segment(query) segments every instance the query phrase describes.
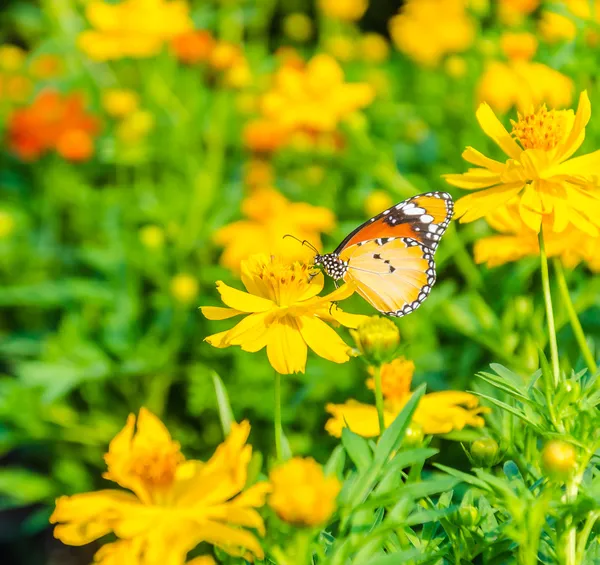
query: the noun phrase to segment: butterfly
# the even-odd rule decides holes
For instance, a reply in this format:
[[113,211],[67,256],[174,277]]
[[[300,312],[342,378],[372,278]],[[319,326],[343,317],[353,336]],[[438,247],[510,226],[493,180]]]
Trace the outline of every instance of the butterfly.
[[318,254],[314,257],[314,265],[319,266],[336,281],[341,279],[356,286],[357,292],[368,302],[385,315],[400,317],[413,312],[427,297],[436,279],[434,254],[441,238],[448,226],[453,214],[453,201],[450,195],[444,192],[429,192],[409,198],[371,218],[348,235],[332,253],[322,255]]

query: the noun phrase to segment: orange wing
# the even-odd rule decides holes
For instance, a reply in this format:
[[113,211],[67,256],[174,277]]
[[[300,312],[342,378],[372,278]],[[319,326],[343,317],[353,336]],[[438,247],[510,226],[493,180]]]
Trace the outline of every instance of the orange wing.
[[348,268],[344,276],[344,280],[355,284],[360,295],[382,313],[399,317],[410,313],[420,306],[428,295],[435,280],[435,266],[432,249],[425,246],[415,239],[402,237],[393,237],[359,242],[345,248],[340,255],[340,259],[347,262]]
[[366,222],[347,236],[334,252],[339,255],[346,249],[360,242],[382,238],[411,238],[434,252],[453,215],[453,202],[451,196],[444,192],[430,192],[412,197],[381,213]]

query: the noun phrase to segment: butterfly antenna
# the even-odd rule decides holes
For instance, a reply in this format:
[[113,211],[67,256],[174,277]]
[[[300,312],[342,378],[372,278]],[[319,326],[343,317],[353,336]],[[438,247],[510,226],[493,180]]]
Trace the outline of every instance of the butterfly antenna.
[[307,246],[317,254],[319,254],[319,252],[313,244],[307,240],[301,240],[297,237],[293,235],[289,234],[283,235],[283,239],[290,237],[294,239],[300,243],[304,246],[305,245]]

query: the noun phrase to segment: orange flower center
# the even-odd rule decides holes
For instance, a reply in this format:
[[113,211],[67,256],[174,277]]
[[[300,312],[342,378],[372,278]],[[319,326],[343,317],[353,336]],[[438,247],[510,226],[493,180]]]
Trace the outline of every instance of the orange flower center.
[[180,448],[178,442],[173,442],[169,444],[158,445],[154,448],[136,450],[132,455],[129,465],[129,470],[131,474],[137,476],[147,487],[152,488],[169,487],[173,482],[178,465],[184,461],[184,457],[180,452]]
[[[381,376],[382,392],[385,399],[390,401],[401,400],[407,396],[410,392],[410,388],[415,366],[413,362],[402,357],[390,363],[383,364],[381,368]],[[369,379],[366,384],[370,389],[374,389],[374,379]],[[373,368],[368,371],[373,374]]]
[[518,114],[518,121],[511,120],[512,128],[512,134],[520,143],[524,149],[538,149],[549,150],[554,148],[564,136],[566,129],[564,111],[548,110],[544,104],[537,112],[532,112],[526,115]]

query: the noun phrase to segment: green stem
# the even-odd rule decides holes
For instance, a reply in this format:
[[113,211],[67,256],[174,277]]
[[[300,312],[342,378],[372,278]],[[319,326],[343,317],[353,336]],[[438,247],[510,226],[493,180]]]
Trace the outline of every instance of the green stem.
[[560,292],[569,317],[570,323],[576,339],[580,348],[582,354],[590,372],[594,375],[598,369],[593,355],[590,350],[583,330],[576,311],[573,304],[565,277],[563,268],[560,260],[556,259],[554,263],[558,286]]
[[539,242],[541,266],[542,283],[547,317],[547,324],[548,328],[554,388],[557,388],[560,376],[558,349],[550,287],[548,261],[546,253],[543,234],[543,230],[540,230],[539,237]]
[[[565,565],[576,565],[581,562],[577,562],[577,530],[572,514],[568,519],[569,523],[566,535],[565,552]],[[578,488],[581,481],[581,476],[576,476],[566,485],[566,495],[567,503],[574,504],[578,494]]]
[[596,522],[600,516],[600,512],[595,511],[589,514],[587,518],[584,526],[579,534],[578,545],[575,558],[575,563],[584,563],[584,559],[586,551],[586,545],[592,530]]
[[275,438],[276,458],[278,462],[283,461],[282,450],[282,434],[281,407],[281,375],[277,372],[275,372],[275,385],[274,426]]
[[385,431],[384,410],[384,405],[382,389],[381,372],[381,367],[379,366],[375,368],[374,378],[375,388],[375,396],[380,432],[380,436]]

